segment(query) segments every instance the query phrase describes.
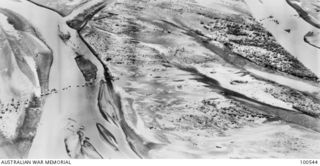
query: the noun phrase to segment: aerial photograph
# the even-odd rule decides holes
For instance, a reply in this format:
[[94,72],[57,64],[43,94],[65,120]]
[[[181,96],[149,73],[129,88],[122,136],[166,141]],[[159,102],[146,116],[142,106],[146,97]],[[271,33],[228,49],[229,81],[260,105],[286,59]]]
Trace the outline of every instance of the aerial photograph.
[[0,0],[0,159],[274,159],[320,159],[320,0]]

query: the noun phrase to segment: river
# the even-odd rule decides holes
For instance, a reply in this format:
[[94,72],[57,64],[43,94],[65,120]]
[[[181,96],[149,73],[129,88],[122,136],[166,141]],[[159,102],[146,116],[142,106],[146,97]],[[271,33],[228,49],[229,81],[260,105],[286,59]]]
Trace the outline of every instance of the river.
[[[97,96],[100,85],[100,80],[102,80],[104,71],[102,66],[80,40],[76,31],[65,26],[65,21],[61,16],[54,12],[45,8],[40,7],[27,1],[15,2],[17,1],[0,1],[0,6],[14,11],[28,19],[34,27],[38,29],[45,41],[53,51],[54,58],[50,73],[49,86],[49,90],[56,89],[59,93],[48,96],[43,108],[43,112],[36,136],[29,154],[29,158],[68,158],[66,151],[64,140],[69,134],[75,134],[82,125],[86,126],[85,131],[85,135],[90,138],[90,142],[95,145],[97,150],[102,154],[108,154],[108,157],[116,158],[120,156],[101,142],[98,131],[96,128],[96,123],[107,125],[99,113],[97,106]],[[74,51],[59,38],[59,32],[58,25],[65,30],[71,33],[73,43],[79,46],[82,54],[96,65],[98,69],[97,80],[94,85],[88,86],[85,85],[86,82],[77,65],[75,59],[76,55]],[[117,131],[114,126],[108,126],[107,129],[114,129],[114,133],[121,148],[126,149],[127,143],[122,143],[119,141],[124,141],[124,137],[123,133]],[[66,130],[70,127],[73,131]],[[131,154],[132,158],[136,154]]]
[[[120,111],[120,119],[119,123],[120,127],[112,123],[107,122],[100,113],[101,109],[98,107],[100,92],[112,99],[114,103],[121,102],[120,97],[113,94],[113,90],[110,85],[101,84],[100,80],[105,80],[104,69],[101,64],[86,46],[78,36],[77,32],[64,24],[66,20],[56,13],[50,10],[38,6],[26,1],[17,2],[15,1],[0,1],[0,6],[14,11],[27,18],[39,31],[48,45],[53,50],[54,58],[50,74],[49,85],[50,89],[55,89],[59,92],[52,94],[47,97],[43,108],[43,112],[36,136],[33,141],[28,157],[31,158],[69,158],[66,148],[65,139],[75,135],[74,140],[71,144],[77,144],[77,132],[81,129],[95,149],[103,158],[135,158],[139,157],[136,151],[132,149],[132,143],[138,142],[145,142],[133,131],[132,131],[122,116]],[[200,154],[208,152],[199,157],[247,157],[246,155],[260,157],[267,153],[270,157],[278,155],[271,145],[265,144],[263,149],[259,148],[260,144],[266,140],[271,142],[286,138],[295,140],[294,135],[298,135],[300,139],[308,139],[309,134],[314,137],[310,142],[317,140],[317,134],[307,129],[298,127],[290,123],[282,122],[280,123],[268,123],[259,127],[248,127],[243,130],[231,130],[228,136],[224,137],[209,137],[211,138],[197,137],[203,139],[215,146],[222,144],[229,144],[231,140],[238,140],[233,146],[229,145],[221,152],[216,152],[204,145],[203,146],[204,151],[199,152],[189,147],[180,146],[179,139],[168,137],[173,144],[168,145],[160,151],[155,150],[152,157],[171,157],[169,152],[177,148],[178,153],[184,157],[189,156],[184,154],[189,151]],[[258,102],[240,94],[219,86],[219,83],[215,84],[214,79],[204,79],[200,73],[185,72],[176,68],[172,68],[172,73],[176,73],[181,72],[192,80],[196,80],[195,83],[201,90],[206,91],[214,90],[228,92],[229,97],[256,107],[264,109],[268,112],[280,114],[286,121],[292,121],[301,116],[291,112],[287,113],[280,109]],[[75,50],[76,47],[81,48],[76,50],[93,63],[97,68],[97,78],[91,86],[87,84],[75,60],[76,55]],[[119,151],[115,150],[101,138],[96,125],[97,123],[101,124],[114,135]],[[63,32],[69,32],[71,36],[70,41],[66,44],[59,37],[59,29],[58,24]],[[304,126],[319,129],[319,123],[311,117],[310,124]],[[317,68],[313,66],[314,61],[309,62],[300,56],[305,64],[310,63],[309,67],[314,70]],[[147,131],[141,130],[140,132],[145,136],[152,135]],[[253,132],[252,138],[243,136]],[[208,86],[202,89],[203,84],[208,84]],[[152,100],[144,97],[140,100]],[[255,138],[265,138],[257,141],[256,142]],[[107,109],[111,109],[111,106],[106,106]],[[140,150],[144,148],[136,146]],[[75,45],[75,47],[70,47],[70,45]],[[171,78],[176,78],[174,74]],[[242,151],[247,152],[242,155]],[[179,142],[174,145],[175,141]],[[169,135],[166,131],[162,131]],[[131,138],[132,142],[128,142]],[[300,121],[300,124],[305,123]],[[285,132],[290,129],[290,132]],[[288,120],[286,118],[292,118]]]

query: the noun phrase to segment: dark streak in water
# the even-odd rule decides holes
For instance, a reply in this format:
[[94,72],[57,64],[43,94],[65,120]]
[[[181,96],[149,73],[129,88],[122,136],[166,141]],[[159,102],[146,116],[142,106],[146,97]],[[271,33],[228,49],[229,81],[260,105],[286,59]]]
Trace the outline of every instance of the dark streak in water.
[[61,12],[58,11],[52,8],[46,6],[39,3],[37,3],[31,0],[26,0],[29,2],[37,6],[47,9],[56,13],[63,17],[67,16]]
[[[109,95],[107,94],[106,93],[105,85],[104,81],[101,80],[100,82],[100,86],[98,96],[98,107],[100,112],[102,116],[106,121],[110,122],[110,121],[117,126],[119,126],[117,122],[118,121],[118,117],[115,113],[116,108],[113,103],[109,100],[105,101],[107,100],[104,99],[108,97],[103,95]],[[109,115],[112,114],[113,116]]]
[[[304,37],[304,42],[305,42],[310,45],[318,49],[320,49],[320,46],[319,46],[315,44],[314,44],[307,39],[310,37],[314,37],[312,36],[316,34],[312,31],[308,32]],[[320,35],[318,35],[319,36],[320,38]]]
[[[107,102],[111,102],[116,106],[114,107],[118,108],[112,111],[116,111],[119,116],[119,121],[122,131],[126,137],[127,142],[132,150],[134,150],[135,153],[139,154],[139,157],[149,157],[148,152],[152,149],[160,147],[160,145],[149,141],[144,138],[136,133],[136,132],[127,122],[124,116],[124,113],[122,108],[121,99],[120,95],[115,92],[112,85],[112,83],[110,80],[106,82],[101,82],[104,83],[100,85],[100,91],[101,91],[109,94],[101,96],[103,97],[99,100],[109,103]],[[100,110],[100,112],[104,112],[104,110]]]
[[138,157],[142,159],[143,158],[139,153],[133,144],[129,141],[129,143],[128,141],[129,146],[134,153],[135,151],[135,153]]
[[103,159],[102,155],[98,152],[95,148],[88,140],[84,140],[83,143],[81,151],[82,153],[83,154],[88,157],[92,159]]
[[79,55],[76,58],[75,56],[75,60],[77,64],[77,65],[84,77],[86,81],[93,81],[95,80],[97,76],[97,72],[98,70],[96,66],[89,60],[84,58],[84,56],[79,54],[80,53],[76,53]]
[[78,131],[72,135],[64,139],[65,148],[68,156],[71,158],[79,159],[80,158],[89,158],[100,159],[104,158],[102,156],[89,141],[87,137],[86,138],[80,128],[79,131]]
[[302,8],[298,5],[296,4],[291,2],[291,0],[286,0],[286,1],[292,8],[296,10],[300,17],[310,24],[314,26],[315,27],[320,29],[320,22],[315,18],[308,13]]
[[116,139],[111,132],[107,130],[104,126],[99,123],[97,123],[96,126],[100,134],[108,144],[114,148],[114,150],[119,151],[118,144],[116,140]]
[[94,17],[94,15],[104,8],[107,4],[107,3],[103,1],[96,4],[89,9],[86,10],[94,10],[92,11],[85,11],[81,13],[71,20],[69,20],[65,23],[71,28],[77,30],[81,30],[87,23],[90,20]]

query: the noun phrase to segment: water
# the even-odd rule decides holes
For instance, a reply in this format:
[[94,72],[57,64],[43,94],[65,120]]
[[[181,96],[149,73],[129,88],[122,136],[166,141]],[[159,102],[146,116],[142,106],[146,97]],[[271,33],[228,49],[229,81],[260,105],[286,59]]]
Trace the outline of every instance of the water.
[[[320,60],[320,50],[304,42],[303,38],[305,34],[312,30],[315,30],[316,28],[306,22],[301,18],[297,16],[297,12],[287,4],[285,0],[262,0],[262,3],[257,0],[246,0],[246,2],[250,8],[253,15],[257,20],[267,19],[262,22],[264,27],[271,32],[278,42],[288,51],[293,55],[308,68],[313,72],[319,77],[320,75],[320,66],[319,68]],[[279,21],[279,25],[270,20],[265,18],[272,16]],[[292,30],[289,34],[283,30],[288,29],[288,28]]]
[[[148,108],[139,110],[139,114],[144,113],[143,119],[137,118],[137,125],[140,129],[137,135],[131,133],[129,129],[124,127],[120,128],[111,123],[106,123],[99,111],[97,104],[99,91],[105,92],[106,97],[111,101],[116,100],[114,95],[108,87],[101,86],[99,81],[103,79],[103,67],[84,45],[75,31],[65,26],[64,19],[54,12],[25,1],[18,2],[10,1],[0,1],[0,6],[14,11],[27,18],[39,30],[43,37],[54,53],[54,60],[50,74],[49,87],[57,89],[59,93],[50,95],[46,100],[38,130],[29,154],[28,158],[68,158],[64,143],[64,139],[84,126],[84,133],[99,153],[106,158],[134,158],[138,156],[131,150],[125,134],[131,134],[133,143],[140,141],[139,134],[147,137],[152,137],[150,130],[145,130],[144,125],[146,118],[157,120],[158,114],[152,114]],[[297,156],[301,154],[315,155],[319,154],[317,145],[319,144],[318,133],[289,123],[268,123],[259,127],[248,127],[237,130],[229,130],[225,136],[210,135],[209,137],[202,135],[202,131],[210,133],[213,129],[188,132],[179,129],[175,130],[161,130],[159,135],[164,135],[172,143],[165,144],[163,148],[153,150],[150,157],[206,157],[210,158],[241,157],[276,157],[280,154],[286,158],[285,151],[289,151],[287,156]],[[221,91],[221,87],[214,88],[206,85],[202,82],[197,80],[198,76],[172,67],[167,74],[168,78],[161,83],[144,78],[140,78],[135,81],[125,78],[124,85],[133,84],[133,91],[137,94],[141,91],[155,95],[148,97],[131,94],[120,90],[125,88],[119,84],[118,90],[124,98],[118,102],[130,101],[139,102],[135,104],[134,108],[141,107],[159,102],[164,106],[175,108],[174,102],[180,97],[189,99],[184,100],[187,104],[192,104],[196,93],[199,99],[205,96],[212,97],[215,91]],[[74,59],[76,55],[70,44],[80,46],[80,52],[93,62],[98,68],[98,80],[91,86],[83,86],[85,81]],[[115,151],[100,137],[95,123],[102,123],[116,138],[120,151]],[[159,107],[159,111],[163,116],[164,121],[186,112],[175,109],[170,112]],[[187,85],[191,87],[183,93],[175,88],[177,75],[186,81]],[[58,24],[63,31],[71,32],[70,43],[65,44],[58,37]],[[297,147],[299,152],[292,152],[290,144],[298,142],[306,147]],[[199,143],[197,147],[193,146],[192,141]],[[279,146],[284,149],[278,149],[272,146]],[[128,73],[132,70],[122,68]],[[211,85],[214,81],[206,80]],[[113,107],[107,107],[111,112]],[[125,106],[124,111],[130,110]],[[185,110],[193,112],[195,110]],[[263,144],[269,140],[268,144]],[[201,136],[196,137],[197,133]],[[261,143],[265,146],[260,147]]]
[[[11,1],[0,1],[0,6],[14,11],[28,19],[39,31],[47,43],[53,51],[54,59],[51,69],[49,83],[50,89],[57,89],[59,93],[49,96],[46,100],[43,110],[42,116],[34,142],[29,154],[29,158],[68,158],[63,140],[70,133],[65,129],[70,126],[68,118],[71,117],[79,123],[86,126],[86,135],[91,138],[91,142],[97,145],[98,151],[101,153],[107,154],[116,158],[116,154],[103,145],[99,145],[101,141],[95,127],[95,123],[100,121],[100,123],[105,124],[99,113],[96,105],[97,101],[97,93],[99,89],[99,84],[91,88],[89,87],[82,87],[85,81],[74,59],[76,55],[73,50],[59,39],[58,32],[58,25],[61,25],[60,28],[69,28],[64,26],[64,19],[53,11],[39,7],[26,1],[17,2]],[[103,75],[103,69],[99,62],[94,57],[85,47],[83,43],[79,40],[75,31],[71,29],[66,29],[71,32],[73,44],[74,43],[84,49],[81,49],[81,53],[94,62],[99,69],[98,74],[99,80]],[[61,90],[71,85],[72,87],[67,93]],[[75,87],[80,84],[79,88]],[[123,135],[118,136],[123,138]]]

